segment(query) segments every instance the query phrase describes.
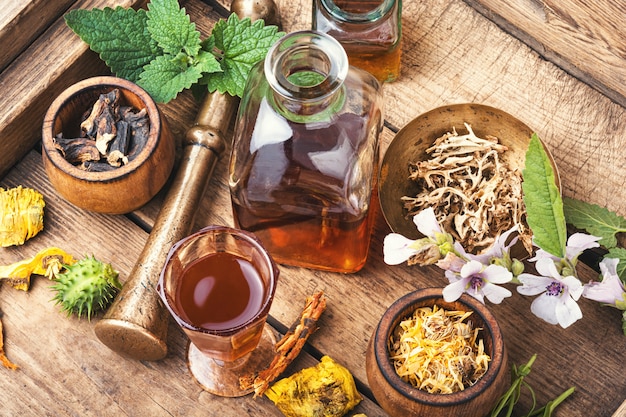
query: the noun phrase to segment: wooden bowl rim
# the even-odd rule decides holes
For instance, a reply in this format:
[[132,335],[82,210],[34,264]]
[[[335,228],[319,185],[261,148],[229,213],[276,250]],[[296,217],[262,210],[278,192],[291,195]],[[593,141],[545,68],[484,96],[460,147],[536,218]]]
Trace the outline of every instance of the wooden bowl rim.
[[[113,76],[96,76],[75,83],[59,94],[49,107],[45,115],[42,130],[42,146],[45,156],[54,167],[76,179],[87,182],[106,182],[127,177],[137,170],[151,156],[158,146],[163,127],[161,114],[156,104],[150,95],[138,85],[125,79]],[[85,94],[94,94],[94,104],[98,97],[97,90],[105,90],[114,88],[124,90],[138,97],[144,105],[150,122],[148,140],[137,156],[127,164],[108,171],[95,172],[83,170],[67,161],[54,146],[53,141],[55,124],[60,110],[69,102],[76,97]]]
[[[527,135],[529,140],[534,131],[521,121],[505,111],[487,105],[476,103],[459,103],[441,106],[430,110],[413,119],[397,132],[387,148],[380,165],[378,179],[378,190],[380,207],[384,220],[392,232],[401,234],[408,238],[415,239],[423,237],[414,224],[412,218],[408,218],[401,202],[401,196],[414,194],[417,190],[417,186],[411,183],[408,177],[408,161],[401,159],[408,147],[424,146],[424,141],[429,141],[424,148],[424,150],[433,143],[436,137],[423,137],[418,133],[424,130],[419,128],[425,125],[427,129],[434,130],[431,120],[444,116],[453,119],[461,113],[473,113],[472,120],[465,120],[479,136],[481,129],[471,122],[483,123],[487,120],[499,120],[499,126],[493,130],[516,127],[522,134]],[[543,141],[541,141],[551,162],[556,179],[557,187],[561,192],[561,183],[558,169],[552,154]],[[405,170],[406,184],[399,189],[394,189],[394,183],[400,182],[398,177],[402,175],[398,170]],[[443,134],[452,130],[453,125],[447,126],[436,125],[436,130]],[[457,131],[465,131],[464,126],[455,124]],[[498,138],[507,142],[510,138]]]
[[495,380],[500,372],[502,367],[506,365],[506,356],[503,336],[494,316],[486,306],[471,296],[464,294],[454,303],[460,303],[480,317],[484,324],[482,332],[486,335],[490,335],[492,342],[491,360],[487,372],[473,385],[455,393],[445,394],[433,394],[417,388],[402,380],[395,370],[389,358],[388,343],[391,334],[400,321],[411,313],[424,302],[435,300],[440,307],[445,308],[453,303],[448,303],[444,301],[441,288],[425,288],[409,293],[395,301],[384,313],[375,331],[373,341],[373,351],[376,365],[389,386],[403,396],[412,401],[433,406],[452,406],[466,403],[481,395]]

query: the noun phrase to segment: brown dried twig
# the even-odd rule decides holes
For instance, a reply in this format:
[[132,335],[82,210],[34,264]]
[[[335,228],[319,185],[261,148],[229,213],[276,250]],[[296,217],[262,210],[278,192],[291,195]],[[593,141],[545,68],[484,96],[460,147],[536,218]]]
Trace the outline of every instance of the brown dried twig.
[[319,318],[326,308],[326,301],[321,291],[311,296],[307,297],[305,305],[299,319],[294,322],[289,330],[275,346],[276,353],[270,365],[264,370],[255,375],[248,375],[240,378],[240,385],[243,390],[254,387],[254,397],[262,395],[269,387],[270,383],[276,379],[298,355],[304,346],[309,336],[318,329],[317,322]]

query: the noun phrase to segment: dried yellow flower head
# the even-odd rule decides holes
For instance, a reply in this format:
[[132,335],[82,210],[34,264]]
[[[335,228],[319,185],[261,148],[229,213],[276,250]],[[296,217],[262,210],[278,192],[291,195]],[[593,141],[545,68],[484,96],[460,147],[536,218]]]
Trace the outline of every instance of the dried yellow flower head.
[[38,234],[43,228],[43,214],[45,203],[42,194],[35,190],[19,186],[15,188],[7,189],[0,188],[0,246],[5,247],[24,244],[24,242]]

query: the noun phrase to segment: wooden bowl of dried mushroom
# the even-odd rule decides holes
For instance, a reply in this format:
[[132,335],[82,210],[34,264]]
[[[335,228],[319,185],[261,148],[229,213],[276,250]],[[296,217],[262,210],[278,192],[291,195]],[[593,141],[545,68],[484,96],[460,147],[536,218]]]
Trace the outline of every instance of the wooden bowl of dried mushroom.
[[[413,222],[413,216],[424,208],[432,207],[444,230],[451,234],[469,252],[477,254],[487,248],[498,235],[517,225],[521,229],[519,244],[514,247],[515,254],[523,258],[531,249],[531,233],[525,221],[525,210],[521,185],[526,153],[533,130],[506,112],[481,104],[455,104],[437,108],[417,117],[400,130],[390,144],[384,156],[379,177],[379,194],[382,213],[391,230],[412,239],[422,237]],[[552,159],[552,163],[558,182],[558,172]]]
[[44,117],[42,132],[42,154],[45,170],[53,186],[66,200],[83,209],[108,214],[121,214],[130,212],[146,204],[164,186],[173,168],[175,157],[175,146],[165,119],[148,93],[137,85],[124,79],[108,76],[101,76],[87,79],[70,86],[53,101]]

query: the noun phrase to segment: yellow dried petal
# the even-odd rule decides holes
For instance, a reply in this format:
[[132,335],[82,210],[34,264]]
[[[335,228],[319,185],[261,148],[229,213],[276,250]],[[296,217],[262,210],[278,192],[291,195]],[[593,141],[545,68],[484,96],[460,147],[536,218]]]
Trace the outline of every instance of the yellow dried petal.
[[15,188],[7,189],[0,188],[0,246],[5,247],[24,244],[24,242],[38,234],[43,228],[43,222],[45,202],[42,194],[32,189],[19,186]]
[[412,316],[400,321],[399,330],[392,335],[389,347],[391,360],[398,375],[404,380],[414,386],[431,393],[445,394],[460,391],[476,382],[486,372],[490,358],[485,352],[482,339],[477,341],[479,329],[473,329],[471,323],[464,321],[473,313],[461,311],[450,311],[439,308],[435,305],[432,309],[428,307],[416,309]]
[[30,278],[32,274],[43,275],[51,279],[59,272],[63,265],[72,265],[75,261],[73,256],[56,247],[50,247],[39,252],[32,258],[24,260],[5,266],[0,266],[0,281],[5,280],[9,282],[14,288],[28,292],[30,285]]

